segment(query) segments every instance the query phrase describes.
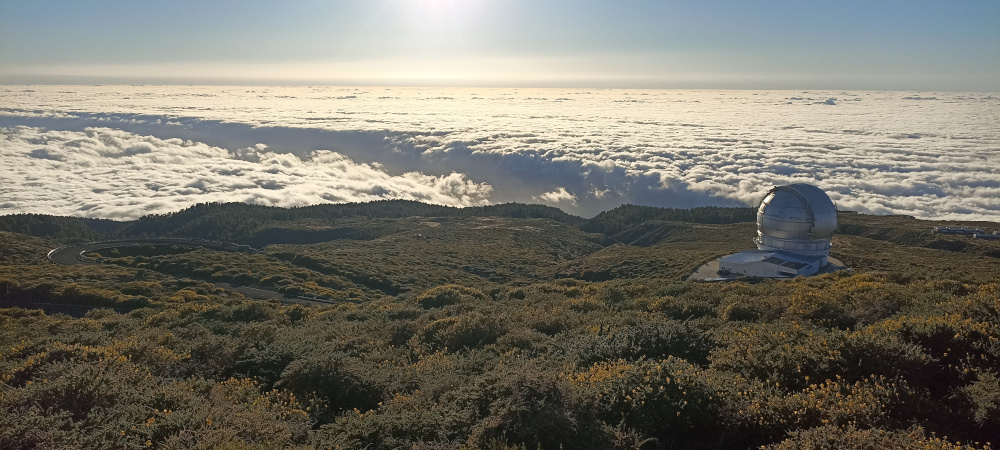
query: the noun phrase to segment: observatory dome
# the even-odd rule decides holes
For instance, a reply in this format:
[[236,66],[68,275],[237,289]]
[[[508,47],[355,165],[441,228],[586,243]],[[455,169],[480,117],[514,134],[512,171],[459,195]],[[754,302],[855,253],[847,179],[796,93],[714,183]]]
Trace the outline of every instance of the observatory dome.
[[754,240],[760,250],[776,250],[810,256],[821,256],[825,258],[830,248],[830,240],[837,227],[837,212],[836,207],[824,191],[815,186],[807,184],[792,184],[772,188],[760,203],[757,215],[758,235]]

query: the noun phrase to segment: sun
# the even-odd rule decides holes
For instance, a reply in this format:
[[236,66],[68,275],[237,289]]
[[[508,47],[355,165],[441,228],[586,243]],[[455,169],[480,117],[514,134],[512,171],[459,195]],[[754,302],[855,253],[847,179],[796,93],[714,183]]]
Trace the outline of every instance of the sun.
[[490,0],[394,0],[392,4],[398,17],[401,27],[397,31],[406,36],[404,45],[413,46],[428,46],[442,49],[464,46],[470,36],[477,35],[477,28],[483,24],[486,7]]
[[469,23],[482,12],[483,7],[487,2],[483,0],[402,0],[401,10],[406,14],[410,15],[410,19],[437,22],[448,22]]
[[456,0],[409,0],[409,2],[429,11],[438,11],[457,8],[461,8],[465,4],[475,2],[468,2]]
[[441,13],[462,3],[452,0],[411,0],[411,3],[415,4],[416,7],[424,10],[430,13]]

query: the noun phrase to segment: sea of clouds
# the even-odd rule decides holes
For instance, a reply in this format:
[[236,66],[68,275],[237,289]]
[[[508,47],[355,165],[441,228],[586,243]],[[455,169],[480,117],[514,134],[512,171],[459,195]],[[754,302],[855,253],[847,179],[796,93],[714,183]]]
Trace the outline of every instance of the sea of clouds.
[[235,201],[284,207],[397,198],[458,206],[509,202],[546,203],[586,217],[625,203],[672,207],[754,205],[774,185],[805,181],[823,187],[841,210],[945,219],[1000,221],[1000,95],[985,93],[521,89],[423,88],[140,86],[0,86],[0,214],[35,213],[125,219],[177,211],[195,203]]

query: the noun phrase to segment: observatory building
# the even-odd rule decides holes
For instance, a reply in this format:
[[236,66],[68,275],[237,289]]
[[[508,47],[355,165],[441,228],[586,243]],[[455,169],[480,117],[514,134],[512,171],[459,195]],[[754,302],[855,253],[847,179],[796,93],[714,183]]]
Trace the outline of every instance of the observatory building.
[[837,227],[837,209],[824,191],[815,186],[807,184],[791,184],[772,188],[764,197],[757,211],[757,236],[753,239],[759,249],[745,251],[724,257],[719,260],[719,275],[741,275],[772,278],[807,276],[817,273],[828,264],[828,253],[831,246],[830,240]]

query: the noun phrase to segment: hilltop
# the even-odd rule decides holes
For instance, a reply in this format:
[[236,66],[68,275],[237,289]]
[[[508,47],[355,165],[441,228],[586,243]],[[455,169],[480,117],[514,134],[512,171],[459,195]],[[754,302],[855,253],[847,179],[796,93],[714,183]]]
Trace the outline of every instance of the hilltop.
[[[959,442],[976,447],[1000,439],[1000,242],[933,233],[933,225],[1000,227],[997,223],[950,223],[842,212],[832,254],[851,269],[812,278],[710,284],[686,281],[686,277],[707,260],[751,247],[756,212],[751,208],[662,209],[626,205],[585,220],[545,206],[512,204],[475,208],[452,208],[402,201],[286,209],[237,204],[208,204],[128,222],[35,215],[0,216],[0,309],[0,443],[0,447],[229,447],[456,448],[725,448],[872,447],[959,448]],[[255,251],[225,251],[186,246],[148,245],[102,249],[87,256],[104,264],[63,266],[46,261],[46,252],[66,243],[146,237],[204,239],[251,246]],[[287,300],[252,300],[226,286],[247,286],[283,294]],[[293,302],[294,298],[321,298],[323,302]]]

